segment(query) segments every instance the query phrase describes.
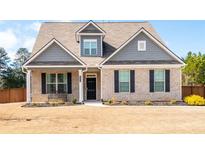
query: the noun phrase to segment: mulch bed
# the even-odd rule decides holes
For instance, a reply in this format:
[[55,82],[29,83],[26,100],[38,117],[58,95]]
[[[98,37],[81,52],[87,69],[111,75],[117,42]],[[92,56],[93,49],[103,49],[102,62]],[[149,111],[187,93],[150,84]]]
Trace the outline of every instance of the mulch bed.
[[65,103],[51,103],[53,104],[49,103],[27,103],[21,106],[22,107],[53,107],[68,106],[73,106],[82,105],[80,104]]
[[177,104],[172,104],[169,102],[162,102],[160,101],[152,102],[152,105],[144,105],[146,104],[142,101],[137,101],[135,102],[129,102],[125,103],[125,104],[120,102],[116,102],[112,104],[107,103],[109,102],[104,102],[105,105],[109,105],[114,106],[120,105],[124,106],[122,105],[135,106],[188,106],[185,102],[181,101],[176,103]]
[[[104,105],[117,106],[190,106],[188,105],[182,101],[180,102],[175,103],[177,104],[172,104],[169,102],[159,102],[161,101],[152,102],[152,105],[144,105],[146,104],[142,101],[137,101],[133,102],[116,102],[112,104],[110,104],[107,102],[103,102]],[[31,108],[36,107],[54,107],[69,106],[73,106],[84,105],[82,104],[73,104],[69,102],[70,103],[27,103],[21,106],[22,107],[33,107]]]

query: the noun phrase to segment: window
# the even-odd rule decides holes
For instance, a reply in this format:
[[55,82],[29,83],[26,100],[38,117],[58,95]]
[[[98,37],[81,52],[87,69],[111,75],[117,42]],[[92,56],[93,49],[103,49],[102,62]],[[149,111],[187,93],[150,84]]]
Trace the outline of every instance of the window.
[[60,74],[47,74],[46,81],[47,89],[47,93],[66,93],[67,82],[67,78],[66,74],[58,73]]
[[146,41],[141,41],[143,40],[139,41],[138,42],[138,51],[146,51]]
[[128,70],[123,70],[119,71],[119,91],[122,92],[129,92],[130,86],[130,71]]
[[58,86],[58,93],[66,93],[67,80],[66,82],[67,79],[66,74],[57,74],[58,80],[57,84]]
[[164,92],[165,88],[165,71],[163,70],[155,70],[154,73],[154,91],[157,92]]
[[56,93],[56,74],[47,74],[47,80],[46,78],[47,86],[47,93]]
[[85,39],[83,43],[84,43],[83,47],[84,45],[84,54],[87,55],[96,55],[97,53],[97,40],[95,39],[88,39],[90,40],[86,39]]

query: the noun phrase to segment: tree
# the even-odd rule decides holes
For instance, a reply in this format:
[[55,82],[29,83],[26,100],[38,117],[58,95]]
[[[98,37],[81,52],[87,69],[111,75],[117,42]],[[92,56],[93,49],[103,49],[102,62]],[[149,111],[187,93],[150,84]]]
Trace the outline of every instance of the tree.
[[22,67],[25,61],[29,58],[30,54],[28,50],[25,48],[19,48],[15,56],[14,63],[12,65],[14,69],[13,73],[15,73],[15,75],[16,79],[20,82],[16,83],[17,88],[18,87],[25,87],[26,85],[26,74],[22,72]]
[[30,52],[25,48],[19,48],[15,56],[15,58],[14,63],[16,67],[21,68],[25,61],[29,58],[30,54]]
[[2,74],[3,88],[14,88],[25,87],[26,85],[26,77],[25,73],[22,72],[22,66],[27,59],[29,58],[30,54],[26,48],[19,48],[15,56],[14,62],[5,70],[4,70]]
[[12,67],[8,67],[8,69],[3,71],[2,80],[3,81],[2,88],[15,88],[24,87],[25,85],[24,81],[25,83],[25,81],[23,77],[17,74],[20,73],[15,71],[17,70]]
[[2,71],[6,70],[8,66],[8,64],[10,60],[7,53],[6,52],[4,48],[0,47],[0,77],[2,75]]
[[3,82],[2,78],[3,72],[7,70],[8,66],[8,64],[10,60],[7,53],[6,52],[4,48],[0,47],[0,90],[2,88]]
[[200,53],[200,52],[197,54],[190,52],[189,52],[187,56],[184,61],[185,61],[186,65],[183,70],[183,83],[187,85],[194,84],[205,84],[205,55]]

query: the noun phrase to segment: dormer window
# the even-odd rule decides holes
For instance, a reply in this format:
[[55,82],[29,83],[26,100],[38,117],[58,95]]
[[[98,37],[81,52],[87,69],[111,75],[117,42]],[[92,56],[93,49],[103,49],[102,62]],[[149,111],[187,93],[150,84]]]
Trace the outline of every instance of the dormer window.
[[146,51],[146,41],[144,40],[139,40],[138,43],[138,51]]
[[102,57],[103,55],[103,40],[105,36],[105,31],[101,28],[95,23],[93,21],[89,21],[88,23],[83,26],[77,31],[76,32],[76,41],[79,43],[80,47],[80,54],[83,58],[83,56],[88,57]]
[[85,55],[92,55],[90,56],[98,54],[97,53],[97,39],[85,39],[83,40],[84,46],[83,44],[84,49],[83,50]]

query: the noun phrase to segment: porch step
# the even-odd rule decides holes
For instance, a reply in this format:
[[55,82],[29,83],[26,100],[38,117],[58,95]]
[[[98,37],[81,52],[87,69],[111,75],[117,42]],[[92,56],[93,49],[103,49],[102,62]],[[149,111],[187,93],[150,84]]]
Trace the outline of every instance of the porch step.
[[101,101],[95,101],[97,100],[94,101],[90,100],[92,101],[88,100],[90,101],[84,101],[84,104],[90,106],[103,107],[105,107],[105,105],[103,105]]

